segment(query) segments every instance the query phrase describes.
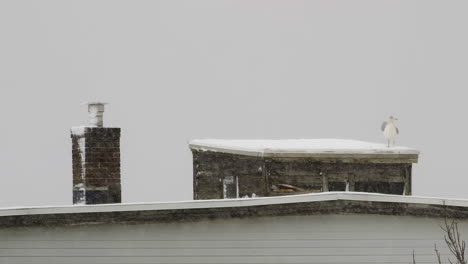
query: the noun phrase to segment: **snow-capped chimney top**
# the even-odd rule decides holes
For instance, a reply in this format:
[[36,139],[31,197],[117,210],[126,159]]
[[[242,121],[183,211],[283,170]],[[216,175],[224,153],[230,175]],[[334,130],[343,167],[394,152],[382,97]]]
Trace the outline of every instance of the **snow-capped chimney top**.
[[88,106],[89,118],[89,126],[94,127],[103,127],[103,120],[104,106],[108,103],[100,102],[88,102],[83,104],[89,105]]

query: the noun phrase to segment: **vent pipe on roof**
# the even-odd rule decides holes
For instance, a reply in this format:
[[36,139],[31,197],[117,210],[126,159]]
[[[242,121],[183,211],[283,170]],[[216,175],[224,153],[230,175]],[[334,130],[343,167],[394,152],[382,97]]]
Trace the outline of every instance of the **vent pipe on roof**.
[[106,103],[102,102],[88,102],[83,104],[89,105],[88,106],[89,118],[89,125],[95,127],[103,127],[103,115],[105,108]]

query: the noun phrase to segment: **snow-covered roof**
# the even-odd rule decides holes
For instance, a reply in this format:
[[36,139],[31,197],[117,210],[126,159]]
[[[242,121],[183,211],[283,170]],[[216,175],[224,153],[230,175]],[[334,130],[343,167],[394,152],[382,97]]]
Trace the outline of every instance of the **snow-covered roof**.
[[392,146],[388,147],[384,144],[354,140],[340,139],[296,139],[274,140],[248,140],[244,139],[240,140],[236,139],[231,140],[227,139],[196,139],[189,143],[191,149],[203,151],[211,151],[254,156],[322,156],[331,155],[335,156],[344,155],[367,155],[371,154],[396,155],[418,155],[419,151],[411,148],[400,146]]

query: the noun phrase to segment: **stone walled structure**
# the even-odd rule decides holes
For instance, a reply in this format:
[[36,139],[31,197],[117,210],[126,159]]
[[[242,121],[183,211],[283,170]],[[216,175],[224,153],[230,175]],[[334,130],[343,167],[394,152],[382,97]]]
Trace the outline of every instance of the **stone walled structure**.
[[90,204],[121,203],[121,182],[120,159],[120,128],[102,127],[102,119],[103,105],[96,104],[101,111],[93,111],[95,108],[90,107],[90,117],[92,125],[83,127],[75,127],[71,129],[72,147],[73,177],[73,204]]
[[235,198],[263,196],[273,196],[334,191],[343,191],[366,192],[405,195],[411,195],[412,179],[412,164],[417,162],[419,152],[411,149],[402,147],[388,148],[384,145],[350,140],[295,140],[278,141],[194,140],[189,144],[193,154],[193,185],[194,199],[212,199]]

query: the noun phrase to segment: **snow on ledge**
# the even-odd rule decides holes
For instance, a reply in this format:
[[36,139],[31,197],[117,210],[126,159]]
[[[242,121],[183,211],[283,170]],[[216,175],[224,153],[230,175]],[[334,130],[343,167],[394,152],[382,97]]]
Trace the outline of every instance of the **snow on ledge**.
[[75,136],[83,136],[85,133],[85,129],[88,127],[86,126],[80,126],[76,127],[72,127],[71,130],[71,134]]
[[0,217],[8,216],[50,214],[87,213],[120,212],[127,211],[173,210],[182,209],[199,209],[220,208],[241,207],[282,204],[289,204],[311,202],[336,201],[338,200],[351,201],[383,202],[392,203],[415,204],[446,206],[468,207],[468,200],[464,199],[443,198],[435,197],[412,196],[390,195],[386,194],[355,192],[325,192],[319,193],[294,195],[270,197],[244,198],[212,200],[195,200],[170,202],[136,203],[114,204],[83,205],[53,206],[16,207],[4,208],[0,208]]
[[87,128],[93,129],[98,128],[108,129],[111,128],[118,128],[116,127],[100,127],[93,125],[88,125],[84,126],[79,126],[71,127],[71,129],[70,130],[72,135],[77,136],[84,136],[85,133]]
[[204,139],[196,139],[189,143],[191,149],[204,151],[233,152],[242,152],[238,154],[256,154],[256,156],[263,156],[269,153],[276,153],[331,154],[413,154],[418,155],[420,151],[406,147],[401,146],[389,147],[385,144],[375,143],[355,140],[339,139],[296,139],[274,140],[246,140]]

